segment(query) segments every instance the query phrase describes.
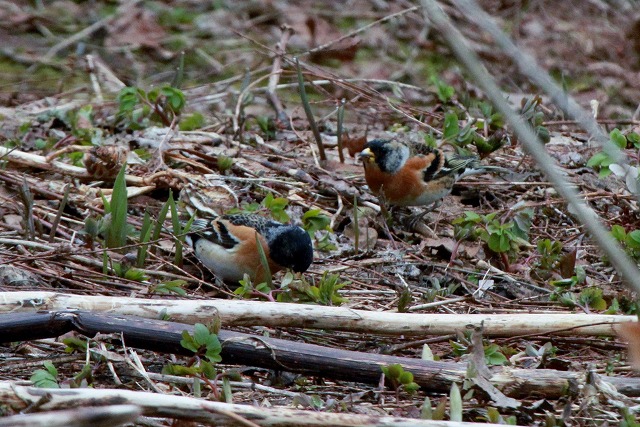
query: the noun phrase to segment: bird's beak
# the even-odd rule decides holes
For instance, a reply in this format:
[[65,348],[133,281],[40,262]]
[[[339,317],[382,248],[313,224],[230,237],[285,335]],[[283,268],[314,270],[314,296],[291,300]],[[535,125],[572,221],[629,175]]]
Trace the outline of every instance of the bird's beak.
[[367,148],[360,152],[358,156],[361,161],[366,162],[366,161],[371,162],[375,160],[375,156],[373,152],[369,149],[371,148]]

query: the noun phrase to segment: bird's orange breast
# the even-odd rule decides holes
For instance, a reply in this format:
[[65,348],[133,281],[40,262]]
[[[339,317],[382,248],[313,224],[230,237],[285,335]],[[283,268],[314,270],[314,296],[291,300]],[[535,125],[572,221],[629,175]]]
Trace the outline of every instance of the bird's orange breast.
[[430,163],[432,159],[422,156],[416,156],[409,159],[398,172],[394,174],[382,172],[375,163],[365,163],[365,179],[371,190],[375,194],[379,196],[383,196],[387,203],[402,206],[408,206],[424,203],[417,203],[426,189],[426,185],[422,178],[422,172]]

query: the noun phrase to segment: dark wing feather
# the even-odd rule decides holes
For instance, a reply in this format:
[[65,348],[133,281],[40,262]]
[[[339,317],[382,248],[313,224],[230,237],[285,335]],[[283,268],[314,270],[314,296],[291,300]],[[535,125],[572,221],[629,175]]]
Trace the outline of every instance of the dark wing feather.
[[251,227],[258,231],[258,233],[266,237],[269,233],[269,231],[275,228],[284,226],[284,224],[253,214],[235,214],[231,215],[226,215],[221,217],[234,225]]
[[445,160],[443,171],[446,170],[450,173],[461,174],[467,169],[481,169],[484,167],[479,162],[478,157],[474,156],[461,156],[455,155]]
[[193,223],[190,229],[190,236],[194,245],[197,238],[203,238],[208,240],[227,249],[231,249],[237,245],[239,241],[229,230],[226,221],[218,219],[211,220],[197,219]]
[[434,148],[426,144],[426,143],[410,141],[403,141],[402,143],[406,145],[410,148],[412,155],[428,155],[435,152],[440,150]]

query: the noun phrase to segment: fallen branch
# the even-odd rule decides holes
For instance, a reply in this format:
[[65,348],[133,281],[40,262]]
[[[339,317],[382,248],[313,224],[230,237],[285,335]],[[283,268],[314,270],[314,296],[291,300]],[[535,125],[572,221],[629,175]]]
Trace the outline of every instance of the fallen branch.
[[[62,174],[78,178],[93,179],[89,173],[86,168],[79,167],[55,160],[49,162],[46,157],[13,149],[0,146],[0,160],[4,160],[24,166],[37,168]],[[131,175],[127,175],[126,178],[128,184],[139,186],[144,186],[149,185],[147,181],[141,177]]]
[[62,294],[54,292],[0,292],[0,313],[74,309],[122,315],[132,315],[148,318],[159,318],[163,312],[177,322],[192,324],[206,322],[215,316],[219,316],[223,326],[250,326],[293,327],[337,330],[373,334],[415,336],[452,334],[470,327],[483,327],[484,336],[548,335],[552,334],[568,336],[616,336],[614,326],[622,322],[638,321],[636,316],[584,314],[558,314],[552,313],[514,314],[427,314],[384,312],[375,312],[338,307],[238,300],[171,300]]
[[[382,368],[396,363],[413,374],[415,382],[425,390],[437,392],[448,392],[453,382],[460,383],[466,379],[467,367],[465,363],[443,362],[360,352],[222,330],[217,333],[222,345],[221,359],[230,363],[317,376],[336,380],[353,381],[370,384],[379,384]],[[0,342],[11,342],[54,337],[73,331],[92,337],[99,333],[122,337],[127,346],[160,352],[193,356],[193,352],[181,346],[183,330],[193,335],[194,327],[173,322],[145,319],[133,316],[118,316],[76,311],[16,313],[0,315]],[[548,399],[579,395],[589,376],[586,372],[571,372],[546,369],[516,369],[508,367],[493,367],[487,381],[507,396],[517,398],[543,394]],[[640,395],[640,379],[626,378],[597,377],[602,381],[614,386],[623,384],[625,392],[632,396]]]
[[99,402],[116,402],[140,407],[145,416],[174,418],[220,426],[243,425],[230,415],[234,414],[261,426],[318,426],[341,425],[357,426],[432,427],[496,427],[496,424],[434,421],[375,415],[347,414],[301,410],[275,407],[269,408],[238,404],[225,403],[174,395],[124,390],[83,388],[73,389],[44,389],[19,385],[14,382],[6,381],[0,383],[0,402],[18,411],[32,405],[41,410],[51,410],[94,406]]

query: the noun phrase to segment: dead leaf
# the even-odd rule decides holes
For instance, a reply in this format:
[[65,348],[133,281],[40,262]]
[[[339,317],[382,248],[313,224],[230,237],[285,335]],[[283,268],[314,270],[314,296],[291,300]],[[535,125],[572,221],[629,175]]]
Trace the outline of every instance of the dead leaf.
[[160,43],[166,36],[165,30],[159,25],[156,14],[147,9],[143,9],[139,8],[133,8],[113,21],[107,28],[109,34],[104,42],[106,46],[112,48],[125,46],[142,47],[148,47],[154,49],[161,49]]
[[358,137],[351,137],[345,134],[342,139],[343,147],[346,147],[348,151],[350,156],[353,158],[364,149],[364,145],[367,143],[367,136],[365,135]]
[[576,261],[577,249],[575,249],[570,252],[566,254],[559,260],[558,265],[562,278],[569,278],[573,276],[575,272]]

